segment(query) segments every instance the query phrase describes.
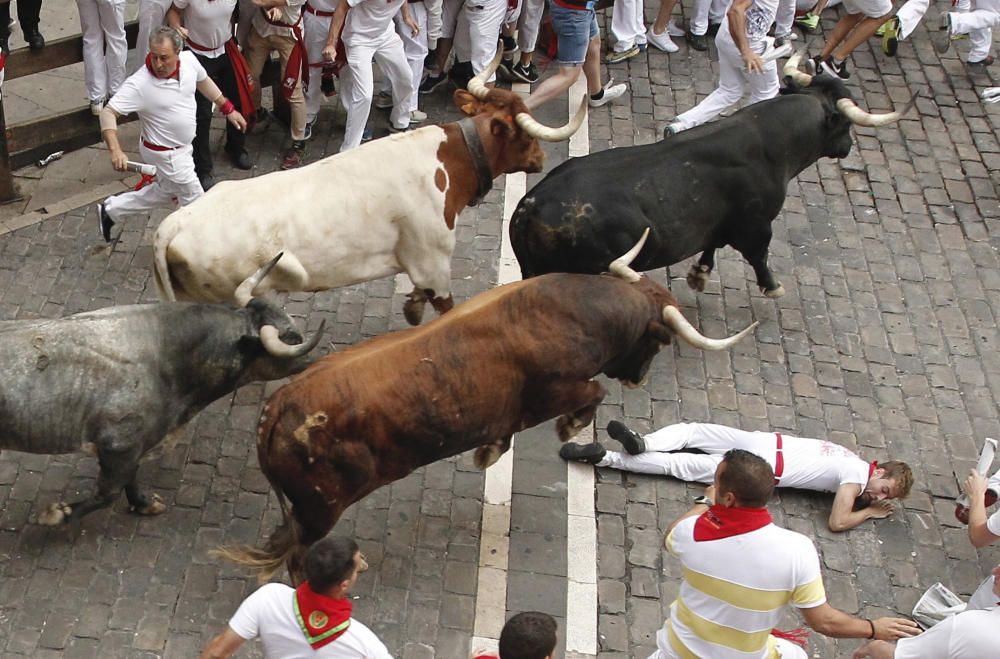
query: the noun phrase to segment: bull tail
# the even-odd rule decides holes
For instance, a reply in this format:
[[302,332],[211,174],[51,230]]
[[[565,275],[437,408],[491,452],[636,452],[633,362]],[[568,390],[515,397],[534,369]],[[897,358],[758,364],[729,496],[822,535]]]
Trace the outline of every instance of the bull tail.
[[[301,564],[303,549],[301,541],[302,535],[302,527],[291,512],[289,503],[280,486],[269,471],[267,455],[273,439],[273,431],[280,414],[268,414],[268,406],[265,405],[264,412],[258,428],[258,454],[260,467],[276,496],[281,510],[282,521],[271,534],[262,548],[247,545],[219,547],[209,553],[214,557],[226,559],[248,568],[256,574],[260,583],[266,582],[286,564]],[[294,583],[297,575],[290,575]]]
[[154,253],[154,275],[160,299],[164,301],[176,301],[167,260],[167,248],[179,231],[179,222],[168,217],[161,224],[155,233],[153,249]]

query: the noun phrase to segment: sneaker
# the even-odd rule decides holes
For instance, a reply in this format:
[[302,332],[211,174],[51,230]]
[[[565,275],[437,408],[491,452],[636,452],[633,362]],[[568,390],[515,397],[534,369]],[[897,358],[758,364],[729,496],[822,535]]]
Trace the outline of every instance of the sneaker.
[[100,115],[104,107],[104,99],[100,99],[96,100],[91,100],[89,104],[92,115],[96,116]]
[[410,114],[410,124],[418,124],[423,122],[427,120],[427,115],[425,112],[418,110],[413,110]]
[[711,22],[710,20],[707,31],[706,35],[712,37],[716,36],[721,26],[721,22]]
[[673,136],[677,134],[683,130],[678,122],[672,122],[664,128],[663,138],[666,139]]
[[588,444],[580,444],[572,442],[564,443],[559,452],[559,456],[568,461],[574,461],[594,465],[598,464],[606,455],[606,450],[600,443],[596,442]]
[[115,223],[110,217],[105,208],[105,202],[100,202],[96,204],[97,215],[99,222],[99,227],[101,235],[107,244],[112,241],[111,236],[111,230]]
[[662,33],[658,34],[653,31],[652,25],[648,30],[646,36],[648,43],[660,50],[669,53],[677,52],[680,48],[670,39],[669,29]]
[[666,30],[666,34],[671,37],[684,37],[686,33],[685,29],[678,24],[676,17],[668,23]]
[[773,61],[777,59],[790,56],[792,53],[792,45],[787,40],[779,45],[779,38],[765,37],[766,46],[764,51],[761,55],[762,61],[767,62]]
[[622,444],[626,451],[631,455],[637,455],[645,452],[645,446],[643,438],[637,433],[630,429],[621,422],[617,420],[613,420],[608,423],[607,430],[608,435]]
[[940,17],[938,30],[932,36],[932,41],[936,51],[940,54],[947,52],[950,47],[952,35],[951,33],[952,29],[950,13],[945,12]]
[[613,64],[625,61],[639,55],[640,51],[637,46],[634,45],[625,51],[615,51],[608,54],[605,58],[605,64]]
[[311,139],[316,118],[315,117],[311,120],[307,121],[304,128],[303,137],[303,141]]
[[330,75],[324,75],[321,79],[321,91],[326,97],[330,97],[336,94],[334,79],[334,76]]
[[967,66],[972,67],[984,67],[992,65],[994,62],[994,56],[989,55],[982,60],[972,61],[967,61]]
[[246,149],[232,150],[227,149],[227,153],[233,166],[241,170],[251,170],[253,167],[253,163]]
[[539,76],[534,62],[530,62],[526,65],[524,65],[519,62],[511,69],[512,76],[520,81],[532,84],[539,80]]
[[846,61],[839,64],[839,65],[835,63],[832,57],[820,61],[817,66],[817,72],[821,74],[825,73],[826,74],[838,77],[843,80],[846,80],[850,78],[850,74],[847,68]]
[[707,35],[695,35],[689,32],[686,35],[686,39],[691,48],[698,51],[704,51],[708,50],[708,39]]
[[391,93],[382,91],[377,94],[373,100],[374,107],[378,109],[390,109],[394,105]]
[[811,34],[818,32],[820,19],[819,16],[811,13],[807,13],[794,19],[794,24],[804,31],[803,32]]
[[390,123],[389,126],[389,133],[391,134],[407,132],[413,129],[411,127],[408,123],[405,127],[398,127]]
[[504,58],[511,62],[512,60],[513,53],[517,51],[517,44],[516,40],[513,36],[501,35],[502,45]]
[[361,139],[361,144],[371,141],[373,138],[373,130],[370,126],[366,126],[363,132]]
[[898,35],[900,27],[900,22],[898,18],[894,16],[887,21],[881,26],[882,34],[882,48],[885,54],[889,56],[895,56],[898,50],[898,43],[899,45]]
[[600,96],[596,98],[592,95],[588,100],[589,106],[592,108],[600,107],[622,96],[628,87],[624,83],[616,85],[613,84],[613,78],[610,78],[601,91]]
[[438,74],[429,73],[421,83],[418,90],[420,94],[430,94],[436,90],[447,82],[447,76],[442,72],[436,73]]
[[297,168],[301,166],[304,155],[305,147],[305,141],[295,140],[284,156],[280,167],[283,171]]

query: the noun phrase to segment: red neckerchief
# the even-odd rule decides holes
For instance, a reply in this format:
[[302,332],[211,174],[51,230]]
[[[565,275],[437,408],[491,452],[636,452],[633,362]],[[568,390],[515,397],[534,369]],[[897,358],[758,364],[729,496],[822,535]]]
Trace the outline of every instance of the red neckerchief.
[[751,532],[760,529],[772,522],[772,518],[767,508],[725,507],[719,504],[715,504],[699,517],[694,526],[694,541],[699,542],[721,539]]
[[878,465],[877,461],[872,461],[869,466],[869,471],[868,476],[869,480],[871,479],[876,469],[878,469]]
[[295,591],[294,609],[301,630],[313,649],[317,650],[335,640],[349,628],[352,609],[352,603],[346,599],[334,599],[315,592],[310,587],[308,582],[303,582]]
[[[159,78],[152,66],[151,61],[151,54],[147,54],[145,64],[148,70],[155,78]],[[178,58],[177,65],[173,73],[165,79],[173,78],[179,80],[180,58]]]

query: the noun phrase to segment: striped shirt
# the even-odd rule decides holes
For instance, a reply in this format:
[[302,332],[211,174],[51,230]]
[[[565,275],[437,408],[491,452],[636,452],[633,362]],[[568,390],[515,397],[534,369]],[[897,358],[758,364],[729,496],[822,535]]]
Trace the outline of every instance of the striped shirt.
[[715,659],[776,659],[775,640],[770,634],[789,604],[799,608],[811,608],[826,603],[818,556],[812,541],[804,535],[770,524],[752,532],[715,540],[695,542],[693,534],[697,516],[682,520],[667,537],[667,548],[681,561],[684,579],[678,596],[672,605],[670,617],[656,638],[662,656],[689,659],[708,657]]

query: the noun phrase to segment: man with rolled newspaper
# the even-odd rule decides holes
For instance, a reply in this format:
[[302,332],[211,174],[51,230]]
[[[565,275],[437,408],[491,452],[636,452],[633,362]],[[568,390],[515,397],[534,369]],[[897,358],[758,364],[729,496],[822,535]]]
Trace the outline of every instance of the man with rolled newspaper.
[[996,501],[1000,495],[1000,469],[987,480],[986,474],[993,461],[997,445],[996,440],[987,438],[976,468],[971,470],[963,486],[964,496],[959,499],[956,509],[956,517],[968,523],[968,532],[971,543],[978,548],[986,547],[1000,540],[1000,509],[988,517],[986,509]]
[[184,40],[175,29],[163,26],[153,31],[149,41],[149,54],[143,67],[127,79],[101,112],[100,119],[102,136],[109,149],[112,165],[118,171],[126,171],[128,160],[118,141],[117,118],[135,111],[139,116],[141,132],[139,151],[143,161],[157,167],[156,181],[139,189],[110,197],[96,206],[102,237],[110,243],[112,226],[125,215],[147,212],[156,208],[175,208],[190,203],[203,194],[203,189],[195,172],[191,143],[195,135],[196,110],[195,91],[201,92],[224,114],[229,122],[241,130],[245,130],[246,123],[243,117],[222,93],[192,53],[180,51]]

